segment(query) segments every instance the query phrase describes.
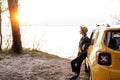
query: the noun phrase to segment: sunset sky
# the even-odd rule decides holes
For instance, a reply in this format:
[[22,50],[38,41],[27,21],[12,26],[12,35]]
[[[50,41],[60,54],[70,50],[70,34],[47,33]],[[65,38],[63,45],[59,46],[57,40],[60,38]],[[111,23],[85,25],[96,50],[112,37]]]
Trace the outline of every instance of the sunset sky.
[[19,16],[22,24],[30,24],[46,26],[54,26],[52,25],[60,26],[58,25],[66,26],[70,26],[87,25],[91,25],[105,23],[111,23],[112,21],[112,16],[118,14],[120,11],[120,1],[118,0],[20,0],[19,12]]

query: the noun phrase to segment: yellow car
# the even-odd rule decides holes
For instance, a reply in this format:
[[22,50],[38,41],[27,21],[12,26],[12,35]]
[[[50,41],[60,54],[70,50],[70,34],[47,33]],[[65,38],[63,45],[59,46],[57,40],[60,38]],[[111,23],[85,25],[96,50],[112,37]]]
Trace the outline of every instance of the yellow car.
[[89,80],[120,80],[120,26],[118,27],[107,27],[101,26],[97,28],[94,31],[91,35],[91,43],[89,47],[88,48],[87,56],[86,60],[85,69],[86,72],[89,72],[90,76],[89,74]]

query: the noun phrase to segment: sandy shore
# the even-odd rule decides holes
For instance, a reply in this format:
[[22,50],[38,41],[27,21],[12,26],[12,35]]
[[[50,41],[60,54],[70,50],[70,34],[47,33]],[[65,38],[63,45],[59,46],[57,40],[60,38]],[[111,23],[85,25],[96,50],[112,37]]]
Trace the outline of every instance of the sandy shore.
[[[71,60],[67,59],[60,58],[56,58],[40,57],[36,57],[38,56],[33,57],[28,54],[16,55],[11,55],[11,54],[4,56],[0,56],[0,80],[69,80],[67,79],[74,75],[74,73],[72,73],[70,63]],[[85,77],[85,73],[82,72],[80,77],[82,78],[79,80],[88,80],[86,76]]]

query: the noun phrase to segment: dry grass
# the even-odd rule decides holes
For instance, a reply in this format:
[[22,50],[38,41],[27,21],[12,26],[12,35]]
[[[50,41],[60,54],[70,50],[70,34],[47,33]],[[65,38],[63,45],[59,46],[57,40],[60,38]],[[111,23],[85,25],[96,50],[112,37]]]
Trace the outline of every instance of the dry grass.
[[34,50],[30,51],[28,51],[24,52],[31,55],[29,56],[36,57],[42,57],[55,58],[61,58],[59,56],[52,54],[48,54],[50,53],[40,51]]

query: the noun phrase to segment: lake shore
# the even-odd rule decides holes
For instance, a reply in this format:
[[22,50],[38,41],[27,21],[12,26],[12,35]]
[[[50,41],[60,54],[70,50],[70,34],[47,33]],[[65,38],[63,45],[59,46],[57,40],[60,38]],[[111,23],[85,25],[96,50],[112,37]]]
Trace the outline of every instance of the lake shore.
[[[0,56],[0,80],[69,80],[67,79],[74,75],[74,73],[72,73],[70,63],[70,61],[72,60],[63,58],[55,57],[57,58],[47,57],[36,56],[32,56],[29,54],[22,54],[18,55],[9,54],[5,55]],[[85,76],[83,75],[81,76],[85,79],[79,79],[82,80],[87,80]]]

